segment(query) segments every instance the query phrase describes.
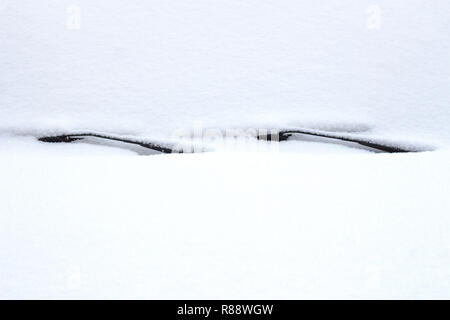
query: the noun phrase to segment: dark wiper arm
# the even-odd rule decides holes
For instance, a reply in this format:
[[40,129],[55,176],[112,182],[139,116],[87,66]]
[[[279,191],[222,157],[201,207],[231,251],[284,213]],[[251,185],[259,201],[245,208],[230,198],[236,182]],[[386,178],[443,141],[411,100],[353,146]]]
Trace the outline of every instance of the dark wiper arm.
[[[381,151],[389,153],[399,153],[416,152],[421,150],[414,148],[406,148],[397,146],[387,142],[378,142],[368,138],[364,137],[356,137],[348,135],[337,134],[329,132],[318,130],[312,130],[296,128],[290,129],[283,129],[278,131],[278,135],[279,141],[284,141],[288,139],[292,134],[300,134],[320,137],[339,140],[347,142],[352,142]],[[258,136],[259,139],[265,139],[270,140],[271,136],[269,135]]]
[[[302,128],[288,128],[275,131],[277,132],[276,138],[270,134],[258,135],[257,139],[270,140],[274,138],[278,141],[284,141],[294,134],[300,134],[320,137],[355,143],[381,151],[391,153],[397,153],[416,152],[430,150],[429,148],[416,146],[411,146],[410,148],[397,146],[398,144],[390,142],[380,142],[367,137],[349,135],[318,130],[313,130]],[[174,143],[164,143],[152,141],[147,141],[126,137],[99,133],[90,132],[86,133],[68,134],[41,137],[37,139],[44,142],[58,143],[61,142],[71,142],[88,137],[92,137],[138,145],[142,147],[163,153],[183,153],[183,148],[176,147]]]
[[179,150],[174,147],[172,147],[155,142],[142,141],[121,137],[117,137],[110,135],[94,133],[81,133],[77,134],[68,134],[52,136],[47,136],[38,138],[38,140],[43,142],[58,143],[63,142],[67,143],[72,142],[77,140],[81,140],[86,137],[93,137],[110,140],[133,144],[160,152],[165,153],[182,153],[182,150]]

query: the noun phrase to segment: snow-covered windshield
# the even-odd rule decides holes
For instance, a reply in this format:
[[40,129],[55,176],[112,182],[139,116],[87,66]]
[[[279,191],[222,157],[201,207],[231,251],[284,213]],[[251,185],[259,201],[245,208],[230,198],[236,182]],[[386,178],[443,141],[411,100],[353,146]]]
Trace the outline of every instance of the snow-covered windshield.
[[162,138],[172,137],[174,130],[193,129],[198,122],[205,128],[233,128],[240,127],[263,128],[300,127],[347,131],[356,128],[367,128],[373,136],[443,145],[450,141],[450,98],[450,50],[449,1],[375,1],[348,0],[308,1],[286,0],[211,1],[207,0],[181,1],[153,1],[81,0],[73,4],[50,0],[24,1],[3,0],[0,9],[1,131],[38,134],[82,132],[103,132]]

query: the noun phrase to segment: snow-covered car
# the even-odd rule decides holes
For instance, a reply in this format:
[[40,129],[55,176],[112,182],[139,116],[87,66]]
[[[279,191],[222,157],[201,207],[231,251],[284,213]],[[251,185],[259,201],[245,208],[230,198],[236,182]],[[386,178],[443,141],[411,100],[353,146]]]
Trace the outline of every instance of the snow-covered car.
[[0,1],[0,298],[152,298],[247,299],[352,298],[450,298],[450,22],[450,3],[446,0],[425,1],[351,0],[301,1],[250,0],[136,1],[103,0],[53,1]]

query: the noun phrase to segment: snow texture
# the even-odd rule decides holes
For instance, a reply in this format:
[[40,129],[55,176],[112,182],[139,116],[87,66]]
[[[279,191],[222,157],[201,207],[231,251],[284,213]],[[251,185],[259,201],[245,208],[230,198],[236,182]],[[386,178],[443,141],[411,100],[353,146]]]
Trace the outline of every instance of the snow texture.
[[[173,299],[422,298],[450,298],[450,89],[450,2],[446,0],[323,0],[245,0],[97,1],[0,0],[0,298],[169,298]],[[148,149],[89,139],[68,144],[49,144],[35,140],[38,135],[91,131],[153,139],[170,139],[176,130],[191,130],[200,124],[204,129],[305,127],[351,135],[430,146],[428,152],[400,154],[377,153],[362,146],[310,137],[298,137],[283,143],[260,142],[245,150],[224,144],[215,144],[216,153],[157,155]]]
[[205,127],[268,126],[293,125],[331,127],[344,124],[368,126],[376,136],[387,135],[431,142],[438,146],[447,145],[450,139],[449,121],[450,117],[450,21],[450,3],[446,0],[427,1],[419,0],[358,0],[296,1],[253,0],[241,1],[210,0],[138,1],[100,0],[94,1],[2,0],[0,26],[0,106],[1,110],[0,129],[7,132],[44,133],[65,130],[90,130],[114,133],[171,136],[175,129],[193,127],[195,121],[201,121]]
[[5,156],[1,158],[0,175],[5,183],[0,183],[0,298],[220,298],[224,299],[331,298],[450,298],[450,244],[449,155],[440,150],[430,153],[393,155],[387,154],[316,155],[281,153],[216,153],[143,157],[116,156],[101,157],[48,156]]

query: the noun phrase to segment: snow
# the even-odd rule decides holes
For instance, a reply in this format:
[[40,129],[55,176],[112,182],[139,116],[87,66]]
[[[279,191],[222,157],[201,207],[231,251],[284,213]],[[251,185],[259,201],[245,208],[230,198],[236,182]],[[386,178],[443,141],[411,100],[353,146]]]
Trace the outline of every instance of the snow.
[[[450,3],[445,0],[426,1],[350,0],[303,1],[247,0],[137,1],[101,0],[93,1],[1,0],[0,11],[0,299],[26,298],[285,299],[314,298],[450,298],[450,184],[450,19]],[[88,139],[68,144],[50,144],[37,141],[38,136],[68,132],[96,132],[168,141],[178,132],[194,132],[197,125],[207,130],[299,127],[404,144],[431,151],[402,154],[386,154],[358,145],[319,138],[297,136],[286,142],[239,144],[229,140],[208,142],[214,152],[162,155],[138,146]]]
[[338,154],[330,155],[279,153],[215,153],[154,156],[150,157],[98,156],[83,157],[6,156],[1,157],[0,175],[5,183],[0,184],[0,242],[1,298],[266,298],[450,298],[450,242],[448,230],[450,216],[448,152],[437,152],[393,155],[385,154]]
[[[358,0],[296,1],[253,0],[243,1],[178,0],[127,1],[126,5],[120,0],[32,1],[3,0],[0,23],[1,109],[0,129],[7,132],[44,133],[60,130],[89,130],[129,134],[141,134],[170,136],[174,130],[182,128],[192,129],[195,121],[202,121],[205,127],[268,126],[290,125],[315,126],[344,123],[366,125],[377,135],[388,135],[430,141],[436,145],[447,145],[450,137],[448,122],[450,118],[450,64],[448,60],[450,53],[450,3],[446,0],[427,1],[417,0]],[[74,8],[80,11],[79,26],[74,18]],[[371,8],[375,5],[379,12],[379,21]]]

